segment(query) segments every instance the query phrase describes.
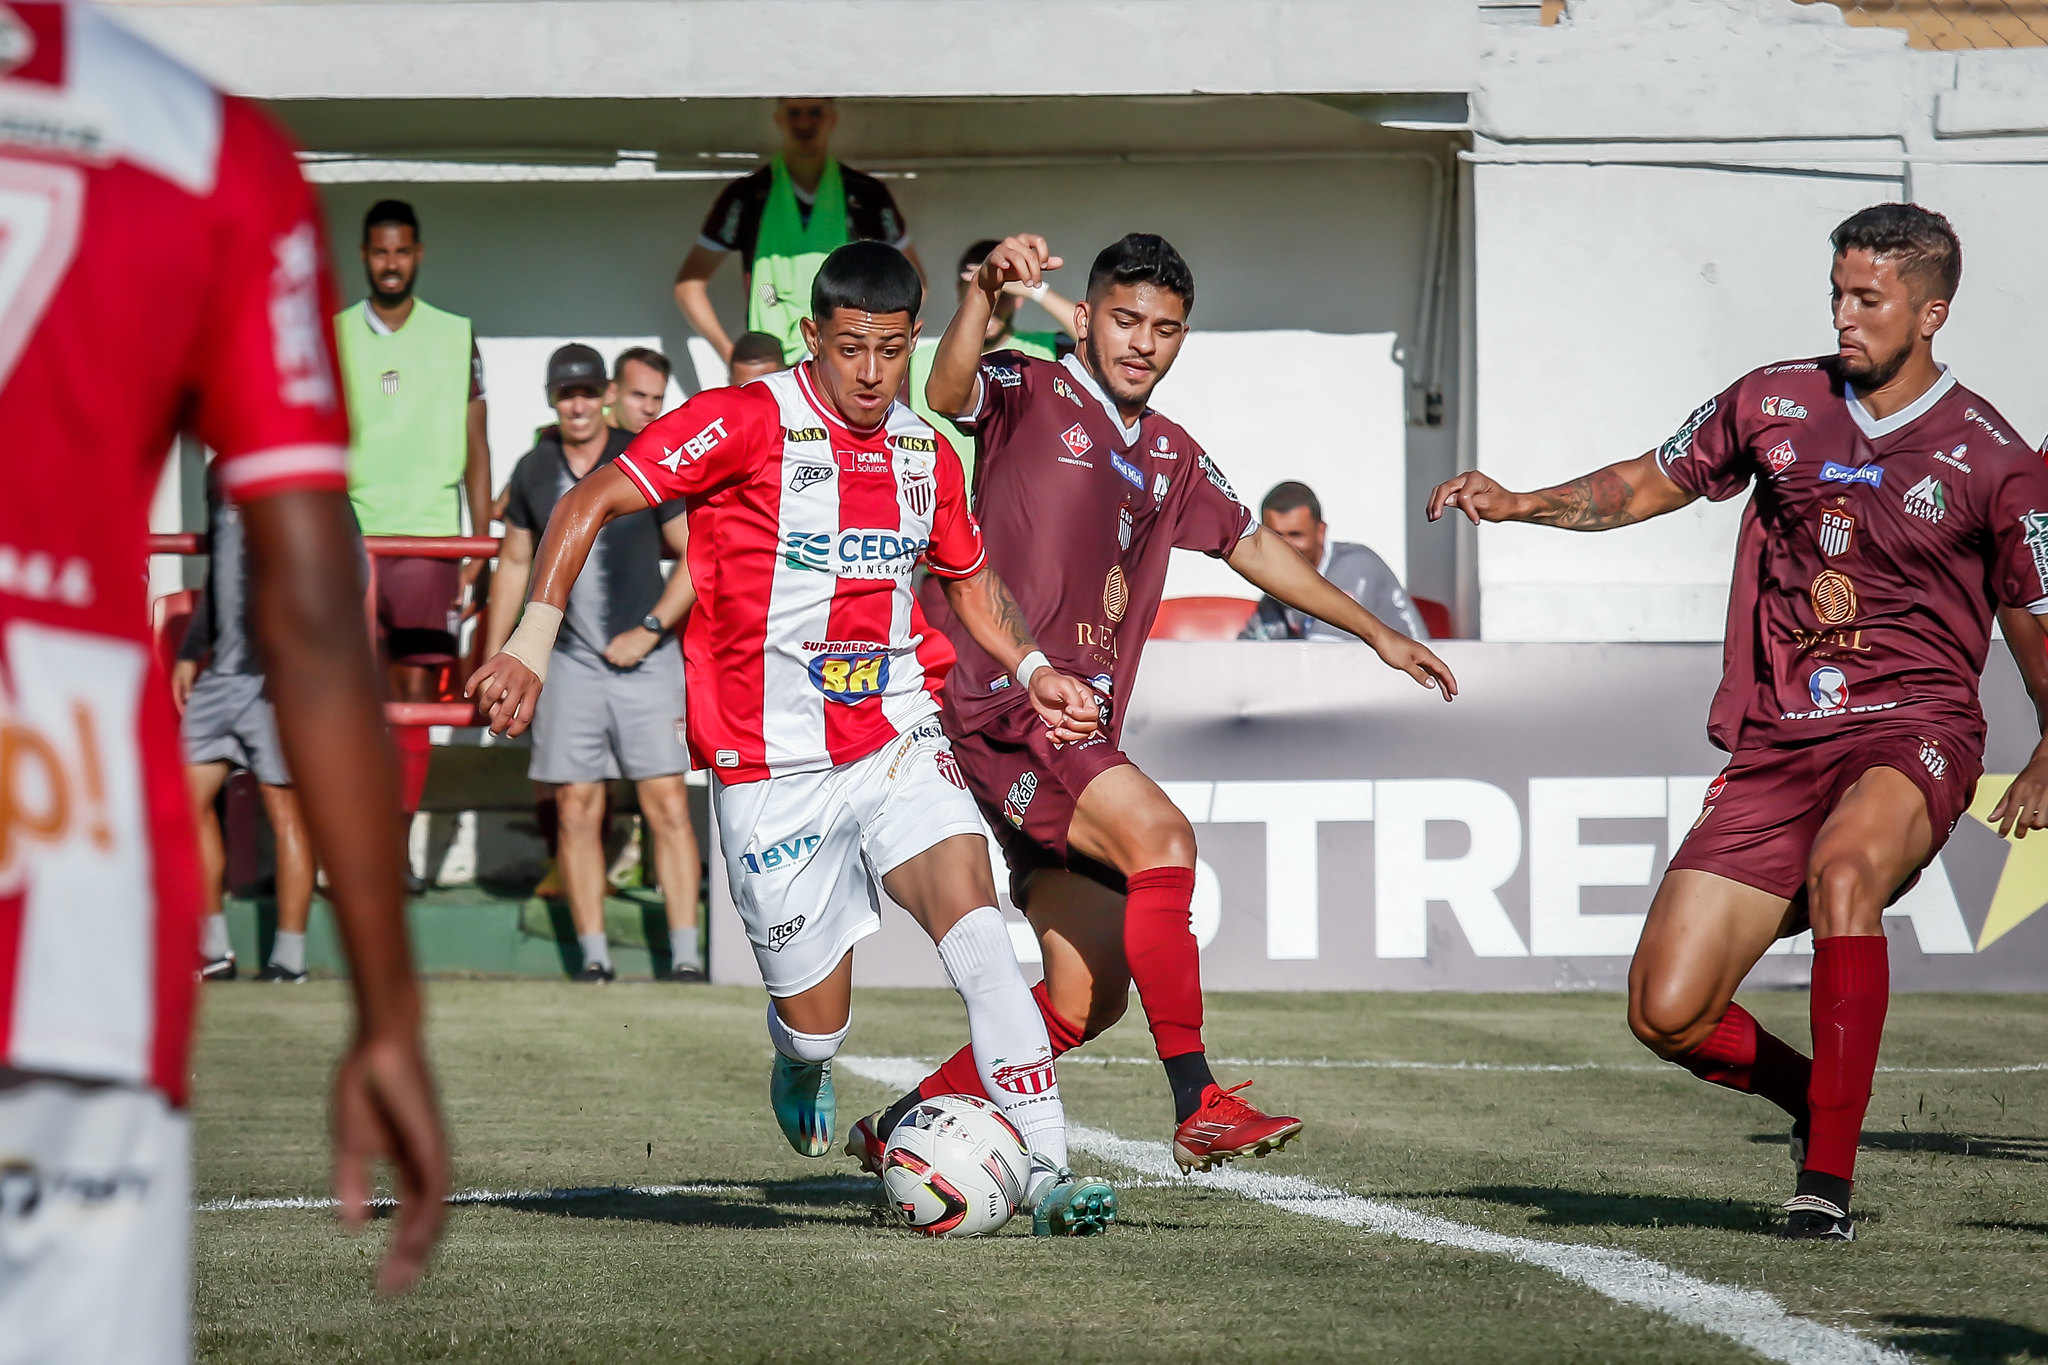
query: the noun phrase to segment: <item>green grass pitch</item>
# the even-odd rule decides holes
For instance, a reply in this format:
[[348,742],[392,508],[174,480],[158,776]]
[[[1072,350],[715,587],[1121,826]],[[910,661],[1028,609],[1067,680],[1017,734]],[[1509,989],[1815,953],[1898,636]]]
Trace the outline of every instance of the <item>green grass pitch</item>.
[[[447,981],[430,985],[431,1030],[462,1189],[518,1190],[685,1185],[685,1192],[503,1201],[456,1208],[429,1283],[408,1299],[378,1303],[368,1289],[382,1230],[350,1240],[325,1209],[202,1210],[196,1224],[196,1338],[203,1361],[1108,1361],[1716,1362],[1764,1358],[1725,1336],[1612,1300],[1539,1267],[1346,1227],[1222,1190],[1155,1180],[1082,1157],[1120,1184],[1123,1222],[1101,1240],[1035,1242],[1024,1219],[993,1239],[935,1244],[881,1222],[847,1158],[806,1161],[786,1148],[766,1110],[768,1059],[759,991],[643,984],[599,989],[547,983]],[[1907,996],[1894,1000],[1882,1064],[1878,1079],[1858,1186],[1862,1238],[1851,1246],[1779,1243],[1775,1205],[1791,1192],[1783,1124],[1770,1106],[1656,1067],[1626,1033],[1618,996],[1213,995],[1207,1032],[1215,1058],[1600,1065],[1566,1072],[1220,1064],[1223,1083],[1257,1077],[1251,1098],[1308,1120],[1295,1146],[1251,1167],[1523,1238],[1630,1250],[1704,1280],[1773,1294],[1793,1313],[1932,1362],[2048,1361],[2048,1071],[1959,1070],[2048,1063],[2048,996]],[[232,984],[206,990],[195,1102],[198,1198],[323,1196],[327,1187],[324,1085],[347,1020],[343,987],[329,981],[299,988]],[[1135,1003],[1130,1018],[1061,1067],[1070,1120],[1158,1144],[1169,1137],[1170,1105]],[[857,995],[848,1055],[935,1056],[965,1039],[959,1003],[944,992],[872,991]],[[1745,995],[1764,1024],[1804,1043],[1804,995]],[[894,1096],[841,1065],[839,1127]]]

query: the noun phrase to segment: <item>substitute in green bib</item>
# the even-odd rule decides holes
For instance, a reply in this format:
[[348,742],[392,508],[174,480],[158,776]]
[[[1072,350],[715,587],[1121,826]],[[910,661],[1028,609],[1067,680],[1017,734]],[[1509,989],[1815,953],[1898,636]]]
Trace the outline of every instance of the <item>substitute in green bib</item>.
[[[1037,359],[1056,361],[1075,349],[1071,329],[1074,304],[1043,283],[1035,290],[1016,283],[1006,287],[987,323],[982,348],[983,353],[1009,349]],[[934,412],[925,397],[925,389],[938,343],[936,335],[922,339],[913,354],[907,386],[911,408],[948,438],[961,460],[972,489],[977,449],[973,436],[964,432],[948,416]],[[962,297],[989,254],[1000,243],[994,239],[983,239],[969,246],[959,259],[955,294]],[[1028,299],[1036,302],[1056,325],[1055,330],[1037,331],[1017,330],[1016,321],[1020,303]]]
[[775,121],[783,139],[781,151],[764,167],[730,184],[713,203],[696,243],[680,267],[674,289],[678,306],[697,333],[714,346],[723,360],[731,361],[732,340],[710,302],[708,283],[730,254],[739,254],[747,306],[742,331],[763,332],[778,339],[786,357],[801,358],[806,351],[798,324],[809,312],[812,281],[827,254],[850,241],[873,240],[896,246],[924,274],[901,214],[890,193],[877,179],[843,166],[829,154],[829,137],[836,124],[836,109],[830,99],[786,98],[777,101]]

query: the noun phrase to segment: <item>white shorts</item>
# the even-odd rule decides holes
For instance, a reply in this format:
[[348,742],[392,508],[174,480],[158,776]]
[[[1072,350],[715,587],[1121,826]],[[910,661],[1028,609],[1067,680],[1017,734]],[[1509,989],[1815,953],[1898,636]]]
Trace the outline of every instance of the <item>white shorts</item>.
[[174,1365],[190,1359],[191,1176],[189,1120],[154,1092],[115,1086],[88,1088],[52,1080],[33,1080],[0,1088],[0,1325],[0,1365],[95,1365],[99,1362]]
[[797,995],[826,979],[857,941],[880,929],[878,879],[949,837],[969,833],[985,836],[985,826],[936,719],[930,719],[863,759],[830,769],[729,785],[713,782],[713,808],[733,899],[750,938],[768,993],[776,998]]

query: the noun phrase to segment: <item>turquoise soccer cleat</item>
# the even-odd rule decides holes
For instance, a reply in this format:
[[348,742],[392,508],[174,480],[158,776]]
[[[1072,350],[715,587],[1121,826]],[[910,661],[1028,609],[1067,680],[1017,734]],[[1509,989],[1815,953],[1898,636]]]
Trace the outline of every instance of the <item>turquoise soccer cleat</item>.
[[1033,1235],[1041,1237],[1097,1235],[1107,1231],[1116,1218],[1117,1200],[1112,1187],[1100,1177],[1077,1177],[1066,1167],[1053,1167],[1045,1158],[1032,1154],[1033,1176],[1026,1203],[1032,1212]]
[[808,1063],[796,1061],[777,1053],[771,1076],[771,1106],[781,1132],[799,1154],[814,1158],[825,1156],[832,1145],[836,1109],[830,1062]]

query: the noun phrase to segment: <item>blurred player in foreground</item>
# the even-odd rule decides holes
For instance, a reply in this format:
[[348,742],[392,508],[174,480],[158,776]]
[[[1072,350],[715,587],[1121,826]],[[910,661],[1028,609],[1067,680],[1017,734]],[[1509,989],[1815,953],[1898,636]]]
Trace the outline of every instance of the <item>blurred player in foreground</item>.
[[[0,423],[10,434],[0,512],[0,557],[21,569],[0,582],[0,728],[10,776],[0,814],[0,1218],[0,1354],[10,1359],[163,1363],[188,1356],[191,1193],[187,1084],[201,887],[173,701],[148,643],[145,520],[170,436],[184,420],[215,451],[223,491],[240,505],[254,597],[254,627],[289,769],[309,777],[299,795],[352,966],[358,1026],[334,1080],[335,1186],[347,1223],[366,1219],[372,1159],[390,1156],[402,1202],[378,1284],[403,1290],[421,1275],[443,1221],[447,1154],[420,1035],[420,1009],[404,927],[396,784],[363,617],[363,586],[346,489],[347,430],[331,348],[318,210],[287,145],[250,106],[222,95],[88,6],[20,3],[0,10],[1,98],[43,113],[0,134],[1,259],[20,264],[0,273]],[[135,339],[121,401],[104,401],[77,358],[101,349],[109,330]],[[91,129],[90,142],[52,141],[24,147],[29,130]]]
[[469,682],[496,731],[519,734],[532,718],[569,591],[604,524],[675,498],[688,502],[688,570],[700,596],[685,633],[689,741],[697,764],[714,772],[713,800],[729,881],[771,998],[766,1025],[776,1051],[770,1097],[779,1126],[796,1151],[816,1158],[831,1147],[835,1108],[829,1063],[850,1029],[852,947],[878,928],[877,882],[926,928],[967,1008],[974,1072],[1033,1152],[1033,1177],[1023,1199],[1039,1236],[1101,1232],[1115,1216],[1109,1185],[1072,1176],[1052,1048],[1016,961],[996,900],[982,827],[927,690],[911,622],[910,573],[922,559],[971,634],[1031,701],[1034,723],[1076,744],[1096,731],[1096,709],[1087,685],[1048,666],[986,556],[953,449],[896,399],[910,358],[922,290],[915,268],[891,245],[863,241],[834,250],[813,281],[813,315],[801,321],[810,360],[744,386],[708,390],[649,426],[628,450],[569,489],[553,509],[532,575],[532,597],[510,640]]
[[[1185,1169],[1275,1150],[1302,1130],[1298,1118],[1268,1115],[1214,1082],[1203,1047],[1199,950],[1190,925],[1196,849],[1191,823],[1119,747],[1120,699],[1128,696],[1164,585],[1169,550],[1187,547],[1219,557],[1267,594],[1360,636],[1391,666],[1452,697],[1454,678],[1430,650],[1389,628],[1316,572],[1284,539],[1263,527],[1188,433],[1147,405],[1184,341],[1195,288],[1187,263],[1161,237],[1132,233],[1098,255],[1075,315],[1077,350],[1055,362],[981,347],[990,316],[1010,284],[1034,287],[1061,262],[1038,236],[1013,236],[989,252],[938,348],[927,393],[934,411],[955,414],[981,445],[975,497],[986,525],[990,562],[1018,594],[1026,625],[1064,669],[1088,678],[1103,726],[1079,743],[1039,726],[999,660],[928,602],[960,652],[945,692],[945,719],[969,785],[1005,846],[1014,896],[1042,943],[1045,981],[1034,993],[1057,1054],[1073,1048],[1118,1020],[1135,981],[1176,1103],[1175,1158]],[[871,1165],[894,1124],[922,1096],[977,1092],[977,1075],[962,1053],[889,1109],[856,1125],[847,1151]]]
[[[1985,730],[1977,692],[1996,608],[2031,689],[2041,696],[2043,634],[2033,616],[2048,611],[2048,470],[1986,401],[1961,386],[1931,350],[1961,278],[1961,248],[1946,219],[1912,204],[1883,204],[1854,214],[1832,233],[1835,354],[1756,369],[1704,404],[1658,449],[1538,493],[1512,493],[1478,471],[1457,476],[1432,492],[1428,516],[1459,509],[1474,522],[1520,521],[1589,531],[1633,524],[1706,498],[1751,494],[1738,543],[1723,681],[1711,707],[1709,737],[1731,755],[1656,893],[1630,972],[1629,1024],[1646,1046],[1706,1080],[1772,1100],[1792,1116],[1797,1185],[1785,1237],[1850,1241],[1853,1170],[1888,1003],[1890,971],[1881,915],[1935,856],[1968,806],[1981,769]],[[1773,941],[1812,927],[1812,1060],[1765,1031],[1731,996]],[[2048,826],[2048,740],[1993,812],[2003,829]]]

